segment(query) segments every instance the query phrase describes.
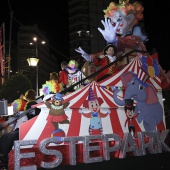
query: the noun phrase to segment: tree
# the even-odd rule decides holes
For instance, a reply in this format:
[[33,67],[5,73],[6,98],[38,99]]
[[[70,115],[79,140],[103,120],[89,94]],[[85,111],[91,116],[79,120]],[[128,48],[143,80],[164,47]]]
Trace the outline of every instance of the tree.
[[31,88],[32,88],[32,85],[30,80],[22,73],[18,73],[12,76],[4,82],[5,83],[1,86],[0,93],[0,99],[4,98],[5,99],[10,103],[14,101],[14,100],[19,98],[21,94],[25,94],[25,92]]

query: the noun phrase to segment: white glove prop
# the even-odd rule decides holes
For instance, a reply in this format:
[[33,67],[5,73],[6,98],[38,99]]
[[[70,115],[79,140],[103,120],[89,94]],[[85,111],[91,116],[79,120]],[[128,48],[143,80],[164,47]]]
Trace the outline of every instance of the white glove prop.
[[90,61],[91,63],[91,59],[90,55],[89,55],[80,47],[76,49],[75,50],[75,51],[81,54],[83,58],[87,61]]
[[110,19],[109,19],[105,17],[105,21],[101,20],[102,23],[104,27],[104,30],[102,30],[102,29],[98,27],[98,29],[103,36],[105,40],[109,43],[113,43],[115,42],[117,38],[116,35],[116,31],[119,25],[120,25],[120,20],[119,22],[118,20],[114,28],[113,24],[112,26]]

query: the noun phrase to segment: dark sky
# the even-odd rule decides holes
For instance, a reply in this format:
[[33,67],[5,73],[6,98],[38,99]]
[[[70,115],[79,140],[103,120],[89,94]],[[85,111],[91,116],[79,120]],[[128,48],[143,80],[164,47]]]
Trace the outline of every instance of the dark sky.
[[[4,22],[5,22],[6,31],[6,35],[7,39],[9,37],[10,17],[10,7],[13,12],[12,29],[12,39],[16,39],[15,38],[17,34],[16,34],[20,25],[32,25],[37,24],[40,29],[41,30],[46,32],[47,38],[49,40],[49,44],[51,48],[54,55],[58,57],[63,57],[63,61],[65,58],[63,56],[68,57],[69,52],[68,45],[68,40],[69,36],[68,31],[68,11],[67,0],[56,0],[58,1],[52,0],[4,0],[1,2],[0,9],[0,24]],[[8,2],[10,2],[10,6],[9,4]]]
[[[49,44],[52,48],[55,55],[61,57],[65,60],[64,56],[68,57],[69,52],[68,41],[69,36],[68,31],[68,15],[67,4],[68,0],[24,0],[2,0],[0,7],[0,24],[5,22],[6,28],[6,36],[8,37],[9,33],[10,17],[10,8],[13,10],[13,16],[14,18],[12,24],[12,38],[14,38],[19,25],[30,25],[37,24],[40,29],[45,31],[49,40]],[[163,69],[168,70],[170,69],[169,54],[170,45],[169,41],[170,35],[169,30],[170,32],[170,26],[169,11],[168,6],[164,1],[148,0],[141,0],[144,6],[144,22],[145,26],[144,28],[149,37],[149,41],[146,45],[149,52],[153,47],[157,50],[159,57],[159,62]],[[10,6],[9,6],[8,2],[10,2]]]

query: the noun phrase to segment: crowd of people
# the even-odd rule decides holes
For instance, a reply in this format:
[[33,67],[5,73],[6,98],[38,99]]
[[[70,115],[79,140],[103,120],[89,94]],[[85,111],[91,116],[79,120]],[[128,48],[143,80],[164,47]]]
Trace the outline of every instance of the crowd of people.
[[[31,106],[37,104],[36,99],[36,94],[35,90],[31,89],[29,89],[25,94],[21,94],[21,96],[17,99],[12,102],[14,116],[17,117],[19,117],[16,121],[12,123],[12,127],[11,131],[0,136],[0,164],[5,167],[9,166],[8,165],[8,154],[11,150],[13,147],[14,142],[15,140],[19,140],[19,128],[21,124],[33,118],[38,115],[41,111],[41,109],[35,108],[36,109],[31,109]],[[26,115],[20,116],[25,110],[28,110],[29,108],[30,110]]]
[[[65,61],[61,62],[61,70],[58,74],[57,72],[50,73],[50,80],[46,81],[46,83],[42,85],[42,90],[41,88],[42,94],[43,95],[45,96],[52,93],[53,94],[60,92],[67,88],[66,92],[64,93],[68,93],[73,92],[77,90],[90,82],[89,80],[86,80],[83,82],[80,81],[87,77],[83,73],[79,68],[79,65],[77,61],[75,60],[70,60],[69,62]],[[82,83],[77,83],[80,82]],[[73,85],[76,84],[75,86]]]
[[[59,73],[55,72],[50,73],[50,79],[43,84],[41,90],[41,94],[45,96],[49,94],[54,94],[58,92],[62,92],[64,89],[66,94],[67,93],[73,92],[81,88],[91,82],[94,81],[98,82],[108,77],[113,75],[118,69],[118,63],[116,62],[114,63],[97,74],[87,79],[86,77],[93,73],[93,72],[89,73],[87,73],[88,67],[92,64],[94,68],[95,66],[95,70],[94,72],[107,66],[109,64],[113,62],[119,58],[123,53],[121,52],[117,53],[117,48],[114,44],[110,43],[105,46],[102,52],[99,53],[94,55],[90,54],[88,54],[80,47],[76,49],[75,50],[82,55],[84,62],[79,63],[78,61],[74,60],[70,60],[69,62],[65,61],[61,62],[61,70]],[[85,79],[84,81],[82,80]]]

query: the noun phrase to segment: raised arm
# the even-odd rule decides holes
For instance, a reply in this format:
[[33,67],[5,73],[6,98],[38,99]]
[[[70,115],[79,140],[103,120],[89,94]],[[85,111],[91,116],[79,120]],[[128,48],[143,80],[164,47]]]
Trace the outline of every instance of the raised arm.
[[106,20],[101,20],[102,23],[104,27],[104,29],[102,29],[98,27],[98,29],[103,36],[107,43],[112,43],[116,45],[117,44],[115,44],[117,40],[116,31],[120,23],[118,20],[115,26],[112,25],[110,19],[106,18],[104,19]]

